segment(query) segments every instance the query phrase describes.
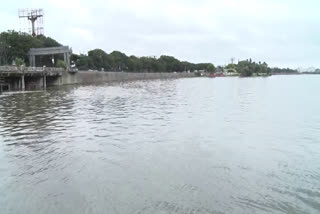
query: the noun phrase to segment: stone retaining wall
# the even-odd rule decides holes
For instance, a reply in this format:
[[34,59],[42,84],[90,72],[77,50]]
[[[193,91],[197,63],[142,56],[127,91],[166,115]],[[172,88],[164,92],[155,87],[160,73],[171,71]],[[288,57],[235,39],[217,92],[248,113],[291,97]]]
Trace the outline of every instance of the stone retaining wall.
[[195,77],[194,73],[148,73],[114,72],[108,72],[88,71],[80,71],[75,73],[63,72],[61,77],[60,77],[55,81],[49,84],[52,85],[58,85],[81,84],[88,84],[95,83],[112,82],[128,81],[139,80],[162,79],[180,78]]

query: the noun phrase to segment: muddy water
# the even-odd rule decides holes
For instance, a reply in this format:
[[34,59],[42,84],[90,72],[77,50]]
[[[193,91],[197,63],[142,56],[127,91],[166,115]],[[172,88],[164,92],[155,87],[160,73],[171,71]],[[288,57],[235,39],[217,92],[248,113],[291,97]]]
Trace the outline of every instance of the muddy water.
[[163,214],[252,213],[320,213],[320,76],[274,76],[269,78],[224,78],[208,79],[202,78],[154,81],[140,81],[107,85],[71,87],[44,91],[6,94],[0,95],[0,209],[2,214],[11,213],[67,213]]

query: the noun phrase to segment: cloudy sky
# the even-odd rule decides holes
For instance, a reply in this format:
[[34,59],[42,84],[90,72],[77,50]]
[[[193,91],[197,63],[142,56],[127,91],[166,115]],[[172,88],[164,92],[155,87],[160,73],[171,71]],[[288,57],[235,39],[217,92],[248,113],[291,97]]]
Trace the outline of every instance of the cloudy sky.
[[100,48],[109,53],[114,50],[122,51],[128,55],[149,56],[171,55],[183,60],[194,62],[211,62],[217,65],[227,64],[233,56],[236,60],[251,58],[257,61],[266,61],[272,66],[299,68],[297,67],[320,67],[320,0],[193,0],[40,0],[11,0],[3,2],[0,9],[1,31],[12,29],[18,30],[22,28],[24,22],[18,21],[18,8],[43,8],[45,13],[44,21],[45,35],[52,37],[61,43],[71,46],[76,53],[86,53],[89,49]]

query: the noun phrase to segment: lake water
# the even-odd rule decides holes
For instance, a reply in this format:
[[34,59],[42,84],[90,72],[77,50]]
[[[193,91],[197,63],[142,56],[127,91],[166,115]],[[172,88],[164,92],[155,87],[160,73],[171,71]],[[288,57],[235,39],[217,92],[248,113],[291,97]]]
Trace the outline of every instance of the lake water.
[[301,75],[297,76],[274,76],[267,78],[199,78],[118,83],[92,86],[76,86],[50,90],[7,94],[0,95],[0,213],[65,214],[75,213],[142,214],[157,214],[274,213],[307,214],[320,213],[320,76]]

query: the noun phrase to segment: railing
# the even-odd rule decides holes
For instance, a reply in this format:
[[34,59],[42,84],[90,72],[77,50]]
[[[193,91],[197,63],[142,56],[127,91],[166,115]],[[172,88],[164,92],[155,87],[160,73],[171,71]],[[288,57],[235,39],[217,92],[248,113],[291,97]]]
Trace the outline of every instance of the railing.
[[8,72],[13,71],[13,72],[18,70],[17,66],[0,66],[0,71]]
[[19,68],[16,66],[0,66],[0,72],[11,73],[27,73],[25,74],[32,73],[38,73],[40,74],[44,72],[48,74],[56,74],[61,75],[61,74],[64,70],[63,68],[45,67],[24,67],[23,70]]

